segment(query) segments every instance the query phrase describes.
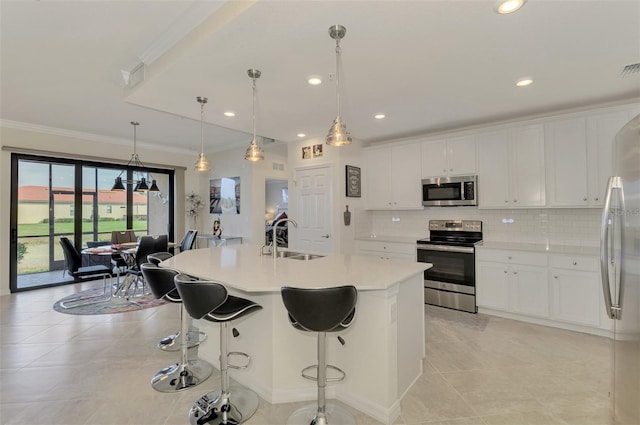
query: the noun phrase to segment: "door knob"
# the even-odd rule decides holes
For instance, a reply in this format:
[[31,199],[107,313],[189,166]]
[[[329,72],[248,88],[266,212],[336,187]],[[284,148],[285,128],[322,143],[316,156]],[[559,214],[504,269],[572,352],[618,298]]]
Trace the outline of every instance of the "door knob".
[[330,235],[328,234],[320,236],[323,238],[328,238],[326,239],[330,238]]

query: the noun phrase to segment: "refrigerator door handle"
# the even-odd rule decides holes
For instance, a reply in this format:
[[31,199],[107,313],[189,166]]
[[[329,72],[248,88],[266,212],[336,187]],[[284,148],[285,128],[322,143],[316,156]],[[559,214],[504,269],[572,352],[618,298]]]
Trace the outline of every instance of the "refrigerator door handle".
[[[617,304],[613,306],[611,295],[611,289],[609,275],[609,246],[615,247],[613,238],[610,233],[610,218],[616,219],[614,212],[611,207],[612,194],[614,189],[622,189],[620,177],[609,177],[605,197],[601,226],[600,250],[601,279],[606,311],[610,319],[619,320],[620,315],[619,300],[616,300]],[[615,293],[620,294],[619,289]],[[613,282],[616,284],[619,282]]]

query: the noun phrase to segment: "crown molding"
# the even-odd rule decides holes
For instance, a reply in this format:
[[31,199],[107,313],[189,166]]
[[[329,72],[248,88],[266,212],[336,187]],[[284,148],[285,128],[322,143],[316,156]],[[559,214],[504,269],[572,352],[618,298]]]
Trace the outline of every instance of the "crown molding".
[[[0,128],[7,128],[44,134],[90,141],[98,143],[105,143],[130,147],[132,146],[132,140],[113,137],[96,134],[58,128],[4,119],[0,119]],[[194,155],[195,151],[187,149],[178,148],[173,146],[165,146],[137,140],[138,147],[165,152],[176,153],[187,155]]]

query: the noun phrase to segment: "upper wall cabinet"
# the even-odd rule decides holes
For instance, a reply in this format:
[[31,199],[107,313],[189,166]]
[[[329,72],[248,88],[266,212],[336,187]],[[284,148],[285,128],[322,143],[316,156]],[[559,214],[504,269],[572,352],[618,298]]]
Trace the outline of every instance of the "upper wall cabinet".
[[422,143],[421,151],[422,157],[422,178],[443,176],[464,175],[476,174],[476,144],[474,136],[460,136],[462,137],[449,138],[440,140],[426,141]]
[[636,110],[627,108],[620,110],[613,110],[606,113],[598,114],[591,116],[587,119],[587,152],[589,205],[596,207],[601,207],[604,203],[604,198],[608,177],[612,175],[612,146],[614,138],[618,131],[629,121],[636,115]]
[[545,139],[547,182],[547,198],[549,207],[602,207],[608,178],[612,173],[611,165],[613,140],[618,131],[632,118],[634,108],[626,107],[551,122],[545,125]]
[[579,117],[551,122],[545,125],[546,174],[547,180],[547,194],[548,206],[557,207],[574,207],[589,206],[587,171],[587,155],[586,118]]
[[543,128],[537,124],[481,134],[477,136],[478,183],[479,201],[479,208],[522,208],[544,206],[545,202],[544,145]]
[[372,148],[365,151],[366,160],[365,181],[366,185],[365,198],[366,209],[375,210],[408,209],[422,209],[421,192],[421,166],[420,161],[421,155],[419,142],[414,144],[400,145],[382,148]]

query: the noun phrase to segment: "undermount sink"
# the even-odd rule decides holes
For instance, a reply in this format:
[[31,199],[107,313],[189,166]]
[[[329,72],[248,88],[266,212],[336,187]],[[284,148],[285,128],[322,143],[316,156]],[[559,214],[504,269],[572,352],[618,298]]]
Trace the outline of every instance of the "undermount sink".
[[306,261],[324,257],[323,255],[303,253],[292,251],[277,251],[277,258],[287,258]]

